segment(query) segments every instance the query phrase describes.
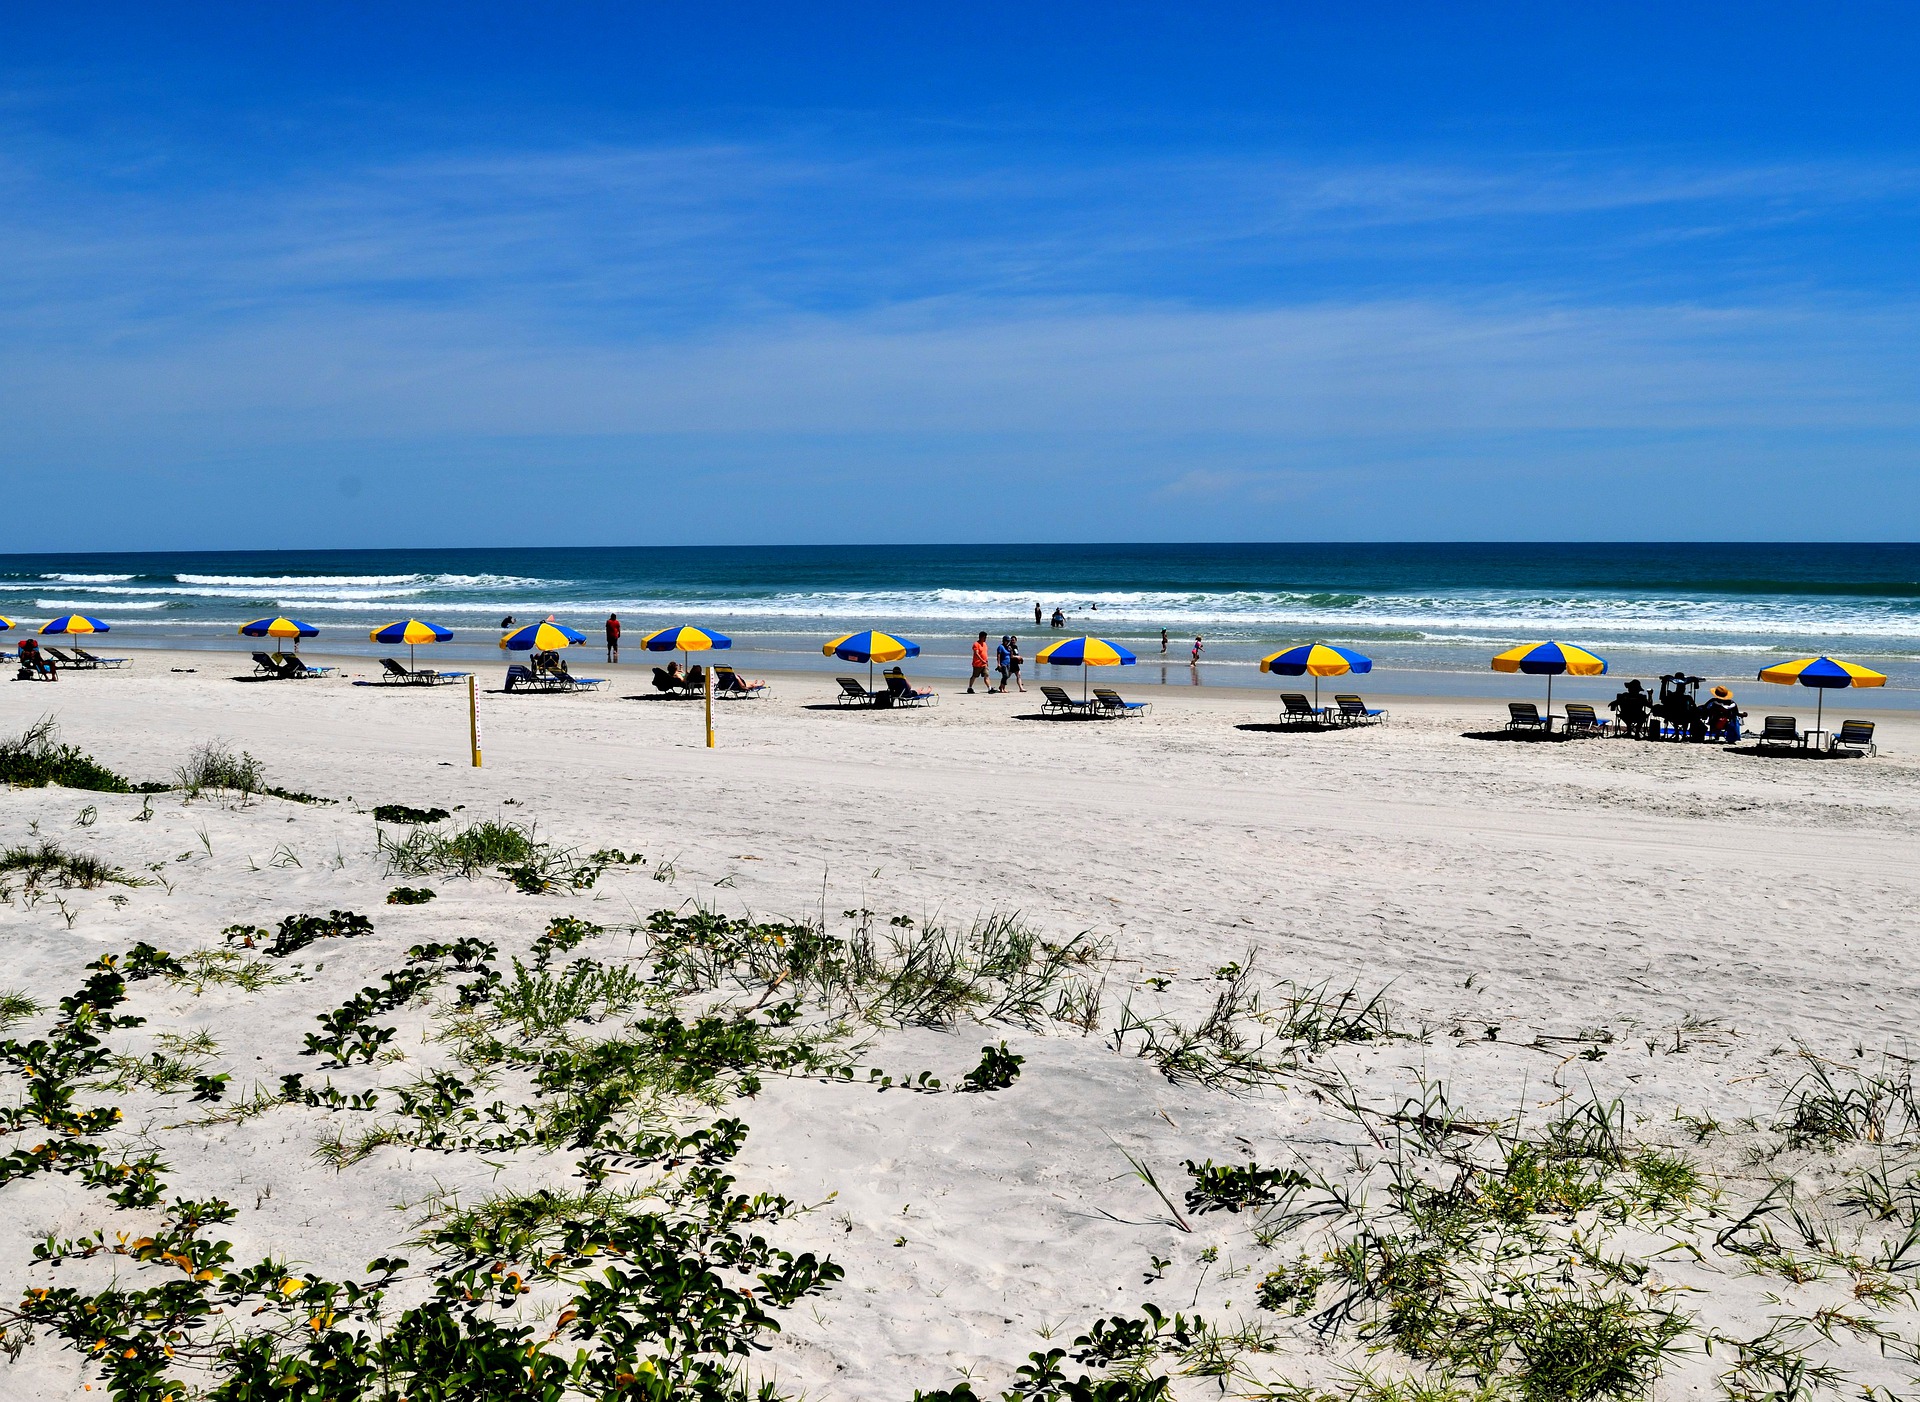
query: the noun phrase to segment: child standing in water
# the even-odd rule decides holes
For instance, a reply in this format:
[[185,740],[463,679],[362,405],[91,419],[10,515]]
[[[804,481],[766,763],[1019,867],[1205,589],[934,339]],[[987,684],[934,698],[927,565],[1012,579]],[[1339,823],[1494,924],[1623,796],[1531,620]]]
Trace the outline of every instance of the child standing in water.
[[1196,634],[1191,648],[1190,665],[1197,665],[1203,649],[1203,638]]

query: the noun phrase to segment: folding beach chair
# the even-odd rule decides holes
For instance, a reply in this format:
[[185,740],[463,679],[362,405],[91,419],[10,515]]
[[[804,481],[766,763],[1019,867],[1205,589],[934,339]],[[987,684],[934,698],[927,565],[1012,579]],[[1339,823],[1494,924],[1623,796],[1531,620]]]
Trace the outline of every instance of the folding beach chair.
[[1505,728],[1510,731],[1538,731],[1550,734],[1550,719],[1541,715],[1536,704],[1529,703],[1508,703],[1510,718]]
[[1335,696],[1339,720],[1345,725],[1366,725],[1384,722],[1390,717],[1386,709],[1369,709],[1358,695],[1345,694]]
[[1797,717],[1790,715],[1770,715],[1765,718],[1763,729],[1757,740],[1758,747],[1765,749],[1793,747],[1804,748],[1806,740],[1797,727]]
[[1583,703],[1567,703],[1564,725],[1565,733],[1573,735],[1602,736],[1608,733],[1609,721],[1600,719],[1591,705]]
[[1125,701],[1115,690],[1109,688],[1093,688],[1094,703],[1102,712],[1122,716],[1136,716],[1145,715],[1150,709],[1151,703]]
[[1873,721],[1845,720],[1840,729],[1829,739],[1828,752],[1835,753],[1844,749],[1856,754],[1874,755],[1878,752],[1873,740],[1875,725]]
[[1040,689],[1043,695],[1042,713],[1082,715],[1096,714],[1097,709],[1094,703],[1074,700],[1064,689],[1056,685],[1042,685]]

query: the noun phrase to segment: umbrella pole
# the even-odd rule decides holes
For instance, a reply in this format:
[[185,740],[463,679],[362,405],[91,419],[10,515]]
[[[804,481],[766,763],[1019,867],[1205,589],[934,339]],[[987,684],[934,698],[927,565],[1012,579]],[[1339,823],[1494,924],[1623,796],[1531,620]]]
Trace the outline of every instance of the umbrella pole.
[[1547,673],[1546,710],[1547,732],[1551,736],[1552,705],[1551,696],[1553,677],[1553,673]]
[[1823,725],[1824,688],[1818,688],[1817,693],[1817,705],[1816,730],[1822,729]]

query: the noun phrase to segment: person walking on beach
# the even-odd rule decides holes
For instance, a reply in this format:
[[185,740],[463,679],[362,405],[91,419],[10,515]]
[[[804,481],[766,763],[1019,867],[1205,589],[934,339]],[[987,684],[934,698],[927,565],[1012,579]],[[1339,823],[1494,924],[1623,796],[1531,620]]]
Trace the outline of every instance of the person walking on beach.
[[610,613],[605,623],[606,659],[608,663],[617,663],[619,659],[619,642],[622,630],[622,626],[616,614]]
[[1200,635],[1196,635],[1191,649],[1190,665],[1196,665],[1203,650],[1203,640]]
[[[1010,636],[1007,641],[1009,670],[1013,681],[1020,693],[1026,693],[1021,673],[1023,659],[1020,653],[1017,636]],[[1002,693],[1007,688],[1003,680]]]
[[1169,645],[1169,634],[1167,629],[1163,628],[1161,633],[1160,644],[1160,652],[1163,657],[1167,654]]
[[986,682],[989,694],[992,689],[988,671],[987,631],[981,630],[972,646],[971,671],[967,688],[967,694],[974,694],[974,680]]
[[[999,680],[998,691],[1003,694],[1006,689],[1009,673],[1011,668],[1010,657],[1010,637],[1004,634],[995,650],[995,667]],[[996,689],[989,686],[989,695]]]

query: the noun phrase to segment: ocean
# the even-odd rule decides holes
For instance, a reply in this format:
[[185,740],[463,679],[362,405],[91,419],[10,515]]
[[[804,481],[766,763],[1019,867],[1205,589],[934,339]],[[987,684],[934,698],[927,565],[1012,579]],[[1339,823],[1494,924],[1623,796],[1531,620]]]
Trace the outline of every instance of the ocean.
[[[1528,682],[1488,674],[1490,654],[1515,643],[1549,638],[1577,643],[1609,658],[1613,678],[1682,669],[1712,678],[1747,679],[1767,661],[1826,651],[1889,673],[1876,705],[1920,704],[1920,545],[1628,544],[1430,544],[729,547],[132,553],[0,556],[0,611],[24,630],[65,611],[105,618],[116,648],[166,646],[246,652],[237,624],[268,613],[298,616],[322,630],[309,649],[374,655],[368,629],[408,615],[434,620],[457,632],[434,658],[496,657],[499,621],[555,617],[586,632],[596,651],[605,615],[620,614],[631,646],[645,630],[689,622],[733,635],[736,663],[748,668],[847,670],[821,655],[819,644],[838,633],[873,626],[920,641],[926,675],[964,674],[966,646],[976,631],[1019,634],[1027,657],[1059,633],[1033,624],[1033,605],[1066,612],[1069,632],[1091,631],[1130,646],[1144,664],[1125,675],[1132,685],[1272,684],[1257,674],[1257,658],[1280,647],[1317,638],[1357,648],[1376,659],[1369,691],[1502,693]],[[1612,694],[1611,681],[1566,684],[1565,694]],[[1201,668],[1186,665],[1195,634],[1205,639]]]

